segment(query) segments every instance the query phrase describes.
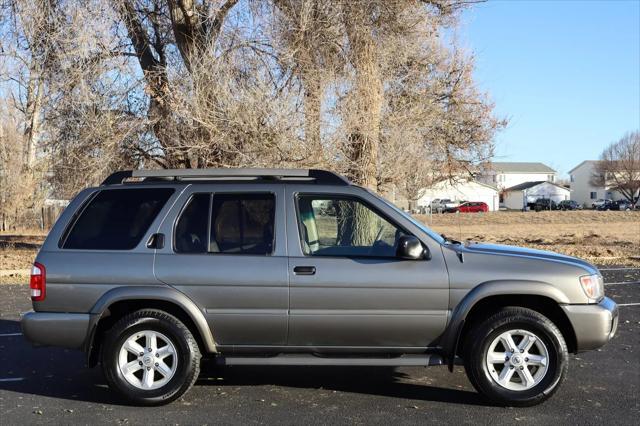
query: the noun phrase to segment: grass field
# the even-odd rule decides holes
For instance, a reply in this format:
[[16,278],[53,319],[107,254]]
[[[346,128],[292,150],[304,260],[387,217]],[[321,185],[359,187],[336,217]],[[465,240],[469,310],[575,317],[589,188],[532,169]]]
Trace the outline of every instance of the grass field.
[[636,266],[640,266],[640,212],[555,211],[551,212],[498,212],[474,214],[445,214],[429,216],[417,216],[434,230],[455,239],[479,241],[521,246],[549,250],[580,257],[597,264],[605,265],[610,264]]
[[[522,246],[555,251],[582,258],[600,265],[617,265],[640,266],[640,212],[556,211],[552,212],[499,212],[471,214],[445,214],[417,217],[433,229],[454,239],[480,241]],[[45,235],[37,232],[24,232],[22,233],[0,233],[0,283],[26,282],[27,278],[25,273],[29,268]]]

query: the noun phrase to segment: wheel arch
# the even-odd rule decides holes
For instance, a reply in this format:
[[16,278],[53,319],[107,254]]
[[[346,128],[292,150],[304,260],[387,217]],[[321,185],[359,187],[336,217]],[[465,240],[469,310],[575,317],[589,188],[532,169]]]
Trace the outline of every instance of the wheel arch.
[[200,308],[186,296],[178,291],[169,287],[159,286],[138,286],[134,287],[117,287],[104,294],[98,301],[91,310],[87,337],[84,347],[87,357],[87,365],[92,366],[96,365],[103,335],[117,320],[128,313],[141,309],[158,309],[166,312],[176,317],[186,325],[194,336],[202,352],[211,353],[217,353],[216,344],[211,330]]
[[469,292],[458,304],[452,313],[449,323],[441,339],[441,347],[449,368],[452,372],[456,356],[460,353],[461,345],[465,335],[473,324],[500,308],[507,306],[517,306],[532,309],[548,317],[562,332],[570,352],[577,352],[577,340],[572,324],[560,306],[569,303],[568,297],[556,287],[548,283],[532,281],[494,281],[480,284]]

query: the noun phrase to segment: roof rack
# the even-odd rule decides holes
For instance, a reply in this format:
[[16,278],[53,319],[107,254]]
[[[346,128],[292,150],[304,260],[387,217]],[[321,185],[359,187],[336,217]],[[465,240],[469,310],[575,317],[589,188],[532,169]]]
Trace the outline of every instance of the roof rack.
[[315,169],[287,169],[265,168],[212,168],[210,169],[173,169],[118,171],[110,175],[103,181],[102,185],[122,184],[131,179],[136,182],[161,179],[172,180],[200,180],[232,178],[255,178],[269,180],[289,180],[298,178],[304,180],[308,179],[313,180],[318,184],[345,185],[350,185],[349,179],[330,171]]

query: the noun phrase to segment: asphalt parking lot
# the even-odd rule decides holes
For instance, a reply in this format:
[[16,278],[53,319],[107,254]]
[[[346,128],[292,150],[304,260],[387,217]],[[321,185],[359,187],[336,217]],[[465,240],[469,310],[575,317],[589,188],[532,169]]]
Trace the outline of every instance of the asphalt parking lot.
[[571,356],[569,375],[559,392],[545,404],[527,409],[492,407],[473,390],[460,366],[451,375],[445,367],[419,368],[265,367],[227,367],[222,369],[205,364],[197,385],[183,398],[167,406],[154,408],[141,408],[124,405],[109,392],[99,369],[84,368],[82,353],[53,348],[32,348],[20,333],[19,312],[30,309],[27,286],[0,284],[0,425],[57,423],[94,424],[357,424],[439,423],[458,424],[639,424],[640,417],[640,269],[604,269],[607,295],[620,304],[620,324],[618,333],[610,343],[600,350]]

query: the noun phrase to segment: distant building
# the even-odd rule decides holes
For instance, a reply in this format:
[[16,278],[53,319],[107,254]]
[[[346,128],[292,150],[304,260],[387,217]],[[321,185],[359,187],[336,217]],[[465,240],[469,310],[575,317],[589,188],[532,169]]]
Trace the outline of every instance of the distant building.
[[535,203],[539,198],[550,199],[556,202],[565,200],[569,200],[571,193],[569,189],[560,185],[551,182],[543,181],[536,181],[532,182],[527,182],[508,188],[503,191],[504,206],[509,209],[520,210],[524,209],[529,203]]
[[557,172],[549,166],[539,162],[492,162],[487,169],[475,178],[480,182],[485,183],[496,187],[500,190],[513,187],[526,182],[538,182],[545,181],[555,183],[557,179]]
[[499,209],[499,200],[497,188],[481,182],[466,180],[468,181],[456,182],[442,181],[429,188],[425,188],[420,191],[420,195],[417,201],[418,207],[428,207],[434,199],[450,199],[453,201],[468,201],[483,202],[487,204],[491,212]]
[[586,207],[591,207],[592,203],[599,199],[607,199],[618,200],[626,198],[622,194],[605,185],[599,186],[593,184],[593,177],[597,174],[596,167],[599,161],[587,160],[582,162],[569,171],[570,177],[570,184],[572,191],[572,199]]

